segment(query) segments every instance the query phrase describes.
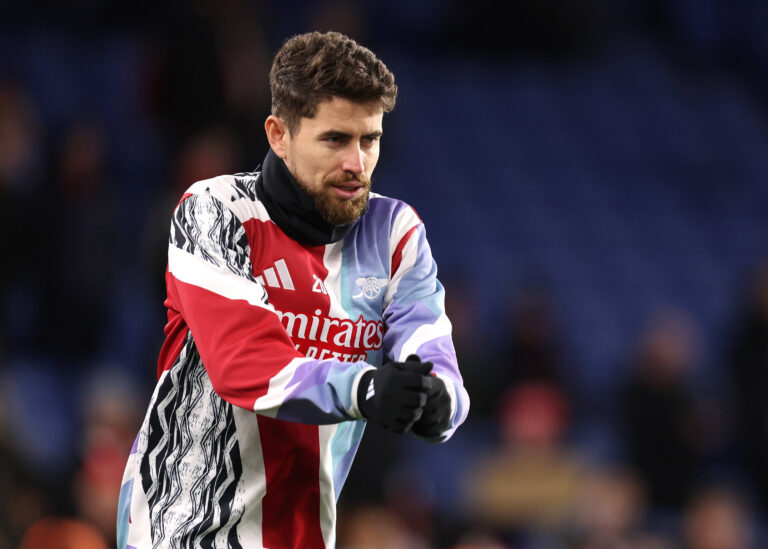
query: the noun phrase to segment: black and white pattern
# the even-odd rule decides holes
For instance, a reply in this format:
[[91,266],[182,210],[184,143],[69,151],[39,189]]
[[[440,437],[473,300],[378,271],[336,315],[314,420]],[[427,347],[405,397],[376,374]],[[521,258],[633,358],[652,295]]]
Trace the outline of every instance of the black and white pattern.
[[246,199],[250,201],[257,201],[256,188],[256,181],[259,174],[258,172],[253,172],[249,173],[239,173],[234,176],[234,183],[233,187],[234,192],[230,199],[233,202],[240,199]]
[[190,548],[241,548],[237,530],[245,508],[234,503],[241,500],[233,496],[243,473],[232,405],[220,398],[213,389],[190,334],[177,361],[160,383],[145,426],[146,445],[140,465],[143,489],[148,501],[153,547]]
[[246,231],[235,215],[218,200],[207,193],[188,197],[179,205],[173,217],[170,234],[170,244],[186,252],[204,259],[218,266],[225,267],[233,273],[253,280],[250,259],[250,249]]

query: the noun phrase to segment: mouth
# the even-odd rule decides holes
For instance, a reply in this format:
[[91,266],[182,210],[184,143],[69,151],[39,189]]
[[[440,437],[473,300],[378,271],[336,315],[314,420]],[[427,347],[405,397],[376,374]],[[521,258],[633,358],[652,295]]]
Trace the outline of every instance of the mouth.
[[359,195],[364,187],[362,183],[355,181],[348,182],[331,184],[332,191],[337,197],[345,200],[352,199]]

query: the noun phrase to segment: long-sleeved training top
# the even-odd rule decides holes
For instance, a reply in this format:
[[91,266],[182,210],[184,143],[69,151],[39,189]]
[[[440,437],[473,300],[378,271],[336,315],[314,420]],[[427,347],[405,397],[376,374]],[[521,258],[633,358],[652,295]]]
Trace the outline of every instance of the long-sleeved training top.
[[323,222],[284,164],[271,150],[260,172],[216,177],[190,186],[173,213],[166,274],[168,323],[158,366],[158,382],[127,464],[119,502],[118,548],[188,547],[296,549],[333,548],[335,543],[336,503],[366,426],[356,403],[356,388],[362,373],[389,358],[400,361],[413,353],[434,364],[433,372],[445,382],[452,402],[451,428],[436,440],[446,440],[465,419],[469,405],[451,339],[451,325],[444,311],[444,295],[420,218],[406,203],[371,193],[368,210],[350,226],[333,227]]

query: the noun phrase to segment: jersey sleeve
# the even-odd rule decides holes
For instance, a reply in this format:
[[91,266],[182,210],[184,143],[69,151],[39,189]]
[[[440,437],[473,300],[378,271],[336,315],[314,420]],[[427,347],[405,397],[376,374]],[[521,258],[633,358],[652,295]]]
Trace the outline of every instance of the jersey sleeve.
[[416,354],[424,361],[433,362],[433,373],[443,381],[451,397],[451,427],[433,441],[438,442],[447,440],[467,417],[469,406],[469,397],[463,384],[451,335],[452,326],[444,310],[444,289],[437,277],[437,267],[431,253],[423,223],[411,208],[407,208],[399,214],[394,223],[391,244],[391,279],[384,298],[384,318],[386,329],[384,340],[384,352],[394,360],[403,361],[411,354]]
[[181,317],[188,328],[215,391],[223,399],[235,405],[270,417],[311,424],[328,424],[362,417],[351,397],[360,376],[368,366],[365,362],[307,359],[297,351],[269,301],[265,290],[254,277],[248,236],[240,219],[218,199],[206,191],[184,197],[174,212],[169,243],[167,280],[168,298],[166,306]]

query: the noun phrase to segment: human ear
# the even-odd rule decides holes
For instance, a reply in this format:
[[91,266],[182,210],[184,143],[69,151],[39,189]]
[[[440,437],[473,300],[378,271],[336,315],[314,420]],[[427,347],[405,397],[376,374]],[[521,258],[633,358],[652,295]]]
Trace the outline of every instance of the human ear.
[[265,130],[268,141],[274,153],[279,157],[284,160],[286,159],[286,142],[289,137],[289,133],[287,127],[282,119],[274,115],[270,115],[265,122]]

